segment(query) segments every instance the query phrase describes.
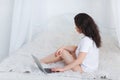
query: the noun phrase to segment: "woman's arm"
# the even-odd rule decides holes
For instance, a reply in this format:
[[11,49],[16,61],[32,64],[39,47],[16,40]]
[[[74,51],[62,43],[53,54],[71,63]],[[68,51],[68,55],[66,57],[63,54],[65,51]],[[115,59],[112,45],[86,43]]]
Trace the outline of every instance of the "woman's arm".
[[63,50],[66,50],[70,52],[71,53],[75,53],[77,46],[72,45],[74,46],[65,46],[60,48],[55,52],[55,56],[59,56]]

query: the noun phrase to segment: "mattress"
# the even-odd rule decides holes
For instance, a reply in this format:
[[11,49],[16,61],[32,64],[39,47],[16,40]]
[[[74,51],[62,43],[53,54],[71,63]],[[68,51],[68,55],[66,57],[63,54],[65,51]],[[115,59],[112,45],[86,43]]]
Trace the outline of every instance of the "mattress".
[[[70,80],[104,80],[119,80],[120,68],[120,63],[119,65],[120,59],[120,52],[119,48],[116,47],[115,42],[113,39],[114,38],[107,37],[105,36],[103,40],[103,45],[100,50],[100,65],[99,70],[93,73],[84,73],[80,74],[79,72],[74,72],[70,70],[68,71],[58,73],[54,73],[46,75],[42,72],[39,70],[31,56],[31,54],[35,55],[39,59],[49,54],[53,53],[56,49],[60,47],[60,46],[77,44],[78,41],[79,43],[79,38],[77,36],[79,35],[75,35],[71,33],[71,35],[64,35],[64,37],[63,38],[63,34],[56,34],[47,33],[40,35],[38,34],[37,36],[33,41],[26,44],[18,50],[8,57],[1,63],[0,64],[0,80],[27,80],[25,79],[32,80]],[[55,62],[57,63],[46,64],[42,64],[44,68],[60,67],[64,66],[64,63],[62,62]],[[72,39],[71,37],[72,34]],[[53,36],[50,36],[51,35]]]

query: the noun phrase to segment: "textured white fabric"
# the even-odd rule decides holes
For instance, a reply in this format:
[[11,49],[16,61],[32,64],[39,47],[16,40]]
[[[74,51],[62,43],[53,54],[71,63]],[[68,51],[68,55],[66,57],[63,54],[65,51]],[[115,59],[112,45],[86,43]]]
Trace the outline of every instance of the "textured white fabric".
[[15,0],[14,2],[14,6],[12,7],[14,7],[13,11],[12,24],[11,30],[10,41],[10,46],[9,51],[10,55],[14,53],[13,52],[20,48],[23,44],[31,40],[32,35],[31,34],[31,29],[32,31],[31,24],[31,2],[32,4],[31,0]]
[[[91,78],[95,77],[99,79],[96,80],[99,80],[101,76],[107,75],[105,76],[110,79],[116,80],[119,78],[120,70],[120,64],[119,66],[120,58],[119,60],[120,53],[119,55],[120,51],[116,46],[115,43],[114,38],[110,38],[109,36],[102,36],[102,46],[100,49],[100,63],[98,71],[94,73],[86,73],[81,75],[77,72],[68,71],[64,73],[66,75],[63,75],[63,73],[60,73],[59,76],[63,77],[58,79],[58,74],[54,74],[55,77],[50,78],[48,77],[43,77],[44,74],[39,71],[37,67],[33,62],[33,60],[31,56],[31,54],[33,54],[38,57],[36,58],[41,58],[52,53],[53,52],[58,48],[61,46],[66,45],[71,45],[79,42],[80,39],[79,39],[78,35],[76,35],[73,33],[69,33],[69,36],[68,34],[63,36],[63,34],[59,34],[45,33],[41,35],[41,32],[39,36],[39,33],[36,38],[34,40],[23,47],[15,52],[15,55],[12,55],[5,59],[0,65],[0,79],[5,80],[10,80],[11,77],[12,79],[13,80],[19,80],[18,77],[14,77],[16,74],[16,76],[20,75],[24,78],[22,80],[26,79],[27,76],[28,80],[30,77],[31,79],[32,80],[38,79],[45,80],[56,80],[54,79],[60,80],[62,79],[67,80],[65,79],[74,80],[74,76],[76,80],[76,76],[77,78],[77,80],[81,80],[77,77],[87,78],[92,80]],[[47,64],[41,64],[45,67],[54,67],[63,66],[65,65],[61,62],[57,62],[59,63],[50,64],[46,65]],[[26,71],[30,71],[30,74],[25,74],[24,72]],[[33,75],[39,75],[38,77]],[[8,77],[4,76],[7,75]],[[32,78],[37,77],[34,79]],[[11,73],[9,72],[10,70],[11,72]],[[20,76],[19,78],[21,79]],[[70,77],[68,76],[72,76]],[[71,35],[73,36],[70,36]],[[29,75],[29,78],[28,77]]]

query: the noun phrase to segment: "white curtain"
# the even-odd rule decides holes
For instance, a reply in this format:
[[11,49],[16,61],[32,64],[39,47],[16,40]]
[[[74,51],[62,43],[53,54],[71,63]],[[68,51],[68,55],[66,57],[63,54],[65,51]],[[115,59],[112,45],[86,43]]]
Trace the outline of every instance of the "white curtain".
[[14,51],[21,47],[23,44],[29,42],[31,39],[32,34],[31,19],[31,5],[32,7],[31,2],[31,0],[13,0],[15,1],[14,4],[13,15],[12,22],[11,33],[10,42],[10,46],[9,50],[10,54],[9,52],[10,55],[14,53]]
[[116,34],[118,42],[118,46],[120,47],[120,0],[111,0],[112,9],[113,15],[113,23],[115,27],[116,31]]

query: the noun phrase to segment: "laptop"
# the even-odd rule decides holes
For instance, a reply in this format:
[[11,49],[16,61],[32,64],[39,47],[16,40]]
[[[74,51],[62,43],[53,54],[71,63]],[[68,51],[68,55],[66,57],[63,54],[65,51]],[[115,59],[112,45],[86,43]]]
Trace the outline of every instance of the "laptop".
[[51,73],[55,73],[50,69],[52,68],[43,68],[39,60],[33,55],[32,56],[32,57],[34,60],[40,71],[41,71],[46,74]]

